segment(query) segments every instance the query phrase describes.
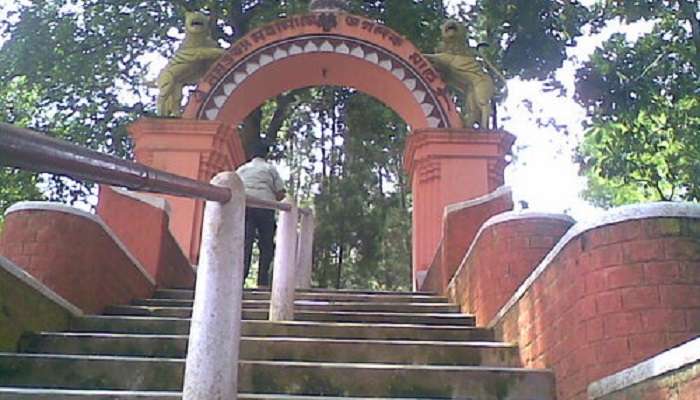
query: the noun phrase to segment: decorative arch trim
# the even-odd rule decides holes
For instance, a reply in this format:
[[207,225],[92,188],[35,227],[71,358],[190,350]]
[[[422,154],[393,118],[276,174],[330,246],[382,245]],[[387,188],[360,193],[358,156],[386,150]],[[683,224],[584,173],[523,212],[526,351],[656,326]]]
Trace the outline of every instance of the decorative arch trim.
[[439,74],[415,46],[389,28],[361,17],[341,13],[337,14],[314,14],[290,17],[255,30],[234,44],[228,51],[208,72],[191,98],[186,109],[185,117],[207,120],[219,120],[226,105],[253,76],[262,72],[266,66],[305,55],[321,56],[328,54],[349,58],[352,62],[360,61],[380,68],[386,72],[382,77],[399,80],[406,90],[406,96],[411,96],[423,114],[424,125],[413,128],[440,128],[461,127],[461,121],[450,98],[447,94],[446,87]]

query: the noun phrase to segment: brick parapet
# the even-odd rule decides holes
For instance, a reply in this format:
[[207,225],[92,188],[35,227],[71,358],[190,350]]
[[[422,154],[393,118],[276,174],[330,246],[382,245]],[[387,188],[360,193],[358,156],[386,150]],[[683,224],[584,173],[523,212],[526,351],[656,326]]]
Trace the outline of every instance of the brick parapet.
[[657,203],[612,210],[599,220],[575,225],[535,269],[490,324],[499,339],[519,344],[523,366],[552,369],[556,375],[559,400],[584,400],[588,384],[632,365],[700,334],[700,206],[687,204]]
[[167,200],[159,197],[137,193],[107,186],[100,186],[99,200],[97,210],[98,216],[107,224],[129,251],[143,266],[159,287],[180,288],[189,288],[194,286],[195,273],[187,257],[176,241],[169,228],[169,206]]
[[443,211],[441,235],[441,240],[435,252],[431,263],[424,278],[418,287],[423,290],[439,293],[446,293],[448,284],[454,275],[460,263],[476,236],[483,223],[493,216],[512,209],[513,205],[511,188],[507,187],[502,187],[486,195],[468,201],[447,205]]
[[451,300],[459,304],[463,312],[474,314],[478,324],[484,325],[489,322],[546,255],[573,224],[574,220],[566,215],[525,212],[506,212],[492,217],[482,225],[466,254],[461,261],[457,270],[449,284],[447,293]]
[[695,400],[700,398],[700,338],[697,338],[646,360],[630,368],[592,383],[588,388],[588,397],[592,400],[665,400],[669,399],[682,400]]
[[128,303],[136,298],[150,297],[154,288],[154,281],[134,256],[130,254],[112,231],[97,216],[56,203],[24,202],[8,209],[3,230],[0,236],[0,253],[19,266],[41,283],[86,313],[99,313],[108,305]]

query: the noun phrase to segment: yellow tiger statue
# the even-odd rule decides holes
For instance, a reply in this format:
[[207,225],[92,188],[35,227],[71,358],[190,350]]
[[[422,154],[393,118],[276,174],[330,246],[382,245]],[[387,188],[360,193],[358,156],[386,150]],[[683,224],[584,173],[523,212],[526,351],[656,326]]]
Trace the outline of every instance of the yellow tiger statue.
[[196,84],[203,76],[211,65],[225,52],[211,36],[210,19],[202,13],[187,11],[185,21],[185,39],[177,50],[174,56],[160,73],[157,80],[159,90],[158,103],[158,115],[166,117],[176,117],[181,115],[182,90],[184,86]]
[[[466,127],[472,127],[477,123],[481,129],[488,129],[493,110],[492,102],[495,92],[494,81],[477,57],[477,50],[467,45],[467,28],[455,20],[448,20],[441,27],[442,40],[437,49],[437,53],[425,55],[440,72],[447,84],[463,94],[465,103],[462,108],[463,118]],[[495,69],[487,60],[483,60],[488,63],[489,67]]]

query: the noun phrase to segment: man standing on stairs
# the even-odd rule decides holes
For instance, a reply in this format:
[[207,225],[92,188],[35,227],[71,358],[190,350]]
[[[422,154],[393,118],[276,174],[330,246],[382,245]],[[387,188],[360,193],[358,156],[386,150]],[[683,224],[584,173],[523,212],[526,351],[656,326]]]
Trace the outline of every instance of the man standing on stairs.
[[[257,281],[258,287],[269,287],[270,266],[274,256],[274,238],[276,227],[274,210],[247,207],[245,223],[244,281],[250,271],[253,243],[257,237],[260,256]],[[276,168],[266,160],[268,153],[268,147],[262,143],[257,143],[253,147],[250,161],[238,168],[237,172],[244,184],[246,194],[260,199],[272,201],[280,201],[284,198],[286,193],[283,182]]]

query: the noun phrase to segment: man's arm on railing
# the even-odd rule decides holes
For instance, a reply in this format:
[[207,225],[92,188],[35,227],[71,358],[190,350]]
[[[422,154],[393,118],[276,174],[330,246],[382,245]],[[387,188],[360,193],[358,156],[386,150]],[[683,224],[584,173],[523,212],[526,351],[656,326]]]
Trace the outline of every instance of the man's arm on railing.
[[290,211],[293,207],[287,203],[265,200],[248,195],[246,197],[246,206],[249,207],[268,209],[272,209],[282,211]]

